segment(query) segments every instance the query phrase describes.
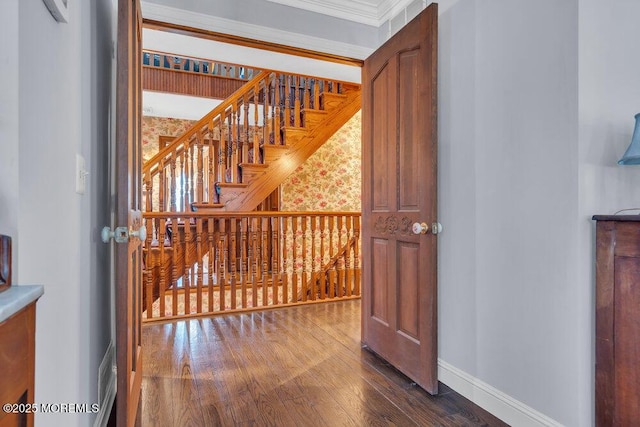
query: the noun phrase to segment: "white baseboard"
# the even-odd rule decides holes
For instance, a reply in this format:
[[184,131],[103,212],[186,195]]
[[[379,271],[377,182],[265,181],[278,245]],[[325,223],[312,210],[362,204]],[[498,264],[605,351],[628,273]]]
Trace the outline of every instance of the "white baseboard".
[[100,409],[94,422],[94,427],[102,427],[106,426],[114,403],[116,392],[115,350],[114,352],[113,342],[110,342],[99,368],[98,393],[99,404]]
[[438,358],[438,379],[455,391],[508,424],[517,427],[539,427],[543,426],[562,427],[560,423],[541,413],[484,382]]

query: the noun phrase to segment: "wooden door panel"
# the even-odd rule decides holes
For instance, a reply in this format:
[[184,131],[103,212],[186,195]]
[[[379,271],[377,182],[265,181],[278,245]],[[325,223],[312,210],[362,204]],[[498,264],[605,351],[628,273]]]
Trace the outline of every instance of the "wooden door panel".
[[399,245],[398,256],[399,260],[398,277],[396,281],[399,305],[395,310],[398,315],[398,332],[405,334],[407,338],[414,340],[416,344],[419,344],[419,300],[420,290],[419,281],[420,249],[418,244],[407,242],[401,242]]
[[373,252],[371,262],[373,273],[370,285],[372,298],[371,305],[371,315],[377,321],[382,322],[387,328],[389,324],[388,305],[388,290],[386,284],[390,279],[392,274],[389,270],[387,261],[388,257],[388,242],[383,239],[372,239]]
[[399,60],[398,123],[399,141],[404,142],[399,145],[400,150],[399,157],[399,210],[404,211],[408,210],[415,211],[419,210],[420,176],[420,145],[419,134],[420,130],[419,121],[422,112],[418,103],[415,93],[420,87],[417,80],[419,63],[418,48],[409,51],[400,53]]
[[363,69],[363,213],[362,246],[363,263],[362,338],[364,343],[431,393],[437,393],[437,311],[436,236],[431,233],[414,235],[411,226],[416,222],[430,224],[437,221],[436,192],[436,141],[437,5],[432,4],[366,60]]
[[[373,209],[377,211],[388,211],[394,203],[393,194],[395,183],[394,175],[390,173],[390,165],[394,164],[395,154],[392,144],[385,144],[389,141],[393,141],[393,124],[386,120],[372,122],[372,146],[385,148],[373,151],[373,164],[369,174],[363,178],[371,181],[373,186],[372,197]],[[391,101],[390,75],[388,63],[384,65],[372,82],[372,97],[378,101],[372,106],[374,117],[384,117],[387,113],[387,108]]]

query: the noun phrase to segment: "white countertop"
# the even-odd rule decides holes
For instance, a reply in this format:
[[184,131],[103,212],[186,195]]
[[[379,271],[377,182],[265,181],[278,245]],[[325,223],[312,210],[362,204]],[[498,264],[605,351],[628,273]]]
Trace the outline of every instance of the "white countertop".
[[43,295],[44,289],[42,285],[15,285],[9,287],[0,293],[0,322],[4,321],[31,303],[35,301]]

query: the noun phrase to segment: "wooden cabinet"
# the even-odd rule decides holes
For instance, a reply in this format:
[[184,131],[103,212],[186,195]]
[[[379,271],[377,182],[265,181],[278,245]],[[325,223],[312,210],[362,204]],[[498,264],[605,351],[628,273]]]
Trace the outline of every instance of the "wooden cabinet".
[[596,242],[596,373],[595,381],[596,407],[596,426],[637,426],[640,419],[640,214],[632,216],[594,216],[597,221]]
[[0,323],[0,405],[13,404],[12,411],[0,410],[0,427],[27,426],[33,426],[33,414],[29,403],[34,403],[35,335],[35,301]]

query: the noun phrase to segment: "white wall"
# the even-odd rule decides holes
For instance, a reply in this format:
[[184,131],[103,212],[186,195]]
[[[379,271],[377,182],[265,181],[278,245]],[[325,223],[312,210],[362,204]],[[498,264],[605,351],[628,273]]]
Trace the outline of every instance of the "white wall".
[[[10,0],[3,3],[3,11],[0,15],[0,38],[3,42],[0,51],[0,234],[5,234],[11,236],[13,240],[14,250],[17,250],[18,242],[18,172],[18,153],[19,149],[18,140],[19,131],[18,126],[18,91],[19,73],[16,65],[18,56],[18,0]],[[18,280],[16,264],[14,259],[14,280]]]
[[[96,2],[69,2],[69,24],[55,23],[42,1],[21,1],[19,7],[19,188],[19,248],[17,260],[21,283],[37,283],[45,285],[45,294],[38,303],[36,331],[36,401],[40,403],[98,403],[97,384],[98,366],[111,339],[109,298],[108,255],[98,238],[98,231],[108,217],[107,169],[109,96],[110,92],[111,25],[110,0]],[[95,414],[36,414],[36,424],[44,426],[90,426]],[[75,194],[75,153],[85,156],[90,174],[86,194]]]

